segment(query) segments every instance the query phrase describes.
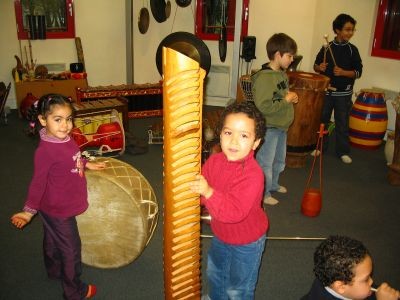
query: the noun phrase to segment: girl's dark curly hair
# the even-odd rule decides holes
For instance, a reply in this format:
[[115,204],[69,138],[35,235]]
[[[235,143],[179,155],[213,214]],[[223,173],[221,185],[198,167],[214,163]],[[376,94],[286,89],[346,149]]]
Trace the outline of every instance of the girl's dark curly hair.
[[350,283],[355,275],[353,272],[353,268],[358,264],[364,260],[369,253],[365,246],[360,241],[344,236],[330,236],[317,247],[314,256],[314,272],[317,279],[325,286],[329,286],[336,281],[342,281],[346,284]]
[[47,94],[42,96],[39,100],[32,104],[30,108],[27,111],[27,118],[30,123],[31,133],[35,133],[42,127],[38,119],[38,116],[41,115],[45,117],[50,114],[54,105],[66,105],[70,107],[72,112],[74,112],[74,108],[72,104],[71,99],[62,95],[58,94]]
[[221,132],[225,122],[226,117],[230,114],[242,113],[246,114],[249,118],[254,120],[255,124],[255,140],[263,139],[266,132],[266,124],[265,119],[261,112],[257,108],[253,102],[248,101],[236,102],[226,107],[222,113],[218,123],[216,131],[218,137]]

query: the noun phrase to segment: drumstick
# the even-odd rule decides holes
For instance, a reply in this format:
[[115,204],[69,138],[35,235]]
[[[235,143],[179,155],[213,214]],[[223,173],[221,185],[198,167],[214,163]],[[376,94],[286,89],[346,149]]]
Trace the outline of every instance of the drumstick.
[[329,43],[328,39],[328,35],[326,34],[325,33],[324,38],[326,41],[328,49],[329,50],[333,61],[335,66],[337,66],[334,56]]
[[324,48],[323,62],[325,65],[326,61],[326,54],[328,50],[328,46],[329,44],[325,42],[323,46]]

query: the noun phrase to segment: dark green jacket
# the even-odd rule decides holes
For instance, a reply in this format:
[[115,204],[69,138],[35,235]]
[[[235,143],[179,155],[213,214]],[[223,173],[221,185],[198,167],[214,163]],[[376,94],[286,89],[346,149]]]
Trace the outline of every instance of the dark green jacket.
[[267,127],[274,127],[287,130],[293,121],[294,117],[294,111],[293,104],[288,102],[284,99],[289,89],[288,77],[284,71],[275,71],[268,67],[261,70],[252,75],[252,86],[253,98],[256,106],[263,114],[266,120]]

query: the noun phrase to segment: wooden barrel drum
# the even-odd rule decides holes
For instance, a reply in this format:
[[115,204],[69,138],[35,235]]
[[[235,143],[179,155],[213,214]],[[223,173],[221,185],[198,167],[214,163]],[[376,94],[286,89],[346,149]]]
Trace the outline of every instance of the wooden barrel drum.
[[381,144],[387,128],[388,117],[386,103],[384,97],[384,93],[376,90],[362,90],[358,95],[350,113],[349,124],[349,136],[350,144],[355,147],[373,150],[378,148]]
[[320,126],[322,110],[325,92],[329,83],[329,77],[322,75],[313,73],[299,72],[288,72],[290,90],[297,93],[299,98],[298,103],[294,105],[294,120],[288,130],[287,141],[287,147],[286,166],[293,168],[305,167],[305,158],[308,153],[315,149],[318,136],[318,131]]
[[130,165],[113,158],[97,158],[96,161],[108,161],[106,169],[97,171],[86,170],[89,207],[85,213],[77,217],[78,226],[82,242],[82,262],[88,265],[101,268],[117,268],[128,264],[135,260],[142,252],[149,242],[157,225],[158,211],[158,204],[152,187],[142,174]]

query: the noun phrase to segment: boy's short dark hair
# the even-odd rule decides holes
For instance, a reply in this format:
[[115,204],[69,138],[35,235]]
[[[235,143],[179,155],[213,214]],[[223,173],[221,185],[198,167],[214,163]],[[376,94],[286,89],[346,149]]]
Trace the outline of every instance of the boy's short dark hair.
[[336,30],[342,30],[345,24],[349,22],[355,26],[356,24],[356,20],[349,15],[347,14],[339,14],[335,19],[332,24],[332,27],[335,34],[336,34]]
[[358,264],[364,260],[369,253],[365,246],[360,241],[344,236],[339,236],[331,236],[322,242],[316,249],[314,256],[314,272],[317,279],[325,286],[329,286],[336,281],[342,281],[346,284],[350,283],[355,275],[353,272],[353,268]]
[[280,52],[281,55],[288,53],[295,55],[297,51],[297,45],[295,41],[290,37],[284,33],[278,33],[273,35],[272,35],[267,42],[266,47],[267,53],[269,60],[273,60],[276,52]]
[[249,101],[244,101],[240,102],[236,102],[226,107],[222,113],[218,124],[217,131],[217,135],[219,136],[221,132],[225,122],[227,115],[237,113],[242,113],[246,114],[249,118],[254,120],[255,124],[255,139],[262,139],[266,132],[266,124],[265,119],[261,112],[258,109],[253,102]]

